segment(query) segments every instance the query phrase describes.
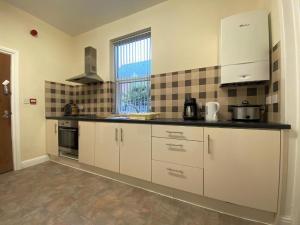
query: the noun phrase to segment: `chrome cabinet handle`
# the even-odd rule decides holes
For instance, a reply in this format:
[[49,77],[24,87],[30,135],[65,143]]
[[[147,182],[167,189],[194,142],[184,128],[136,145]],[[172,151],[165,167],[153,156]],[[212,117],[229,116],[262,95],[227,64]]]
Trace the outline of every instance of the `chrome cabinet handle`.
[[183,132],[175,131],[167,131],[169,130],[165,131],[170,134],[181,134],[182,136]]
[[173,151],[186,151],[183,147],[183,145],[179,144],[165,144],[168,146],[168,150]]
[[[75,132],[78,130],[76,129],[71,129],[59,128],[60,131],[68,131]],[[55,133],[57,133],[57,125],[55,125]]]
[[115,128],[115,141],[118,142],[118,128]]
[[123,142],[123,129],[121,127],[121,142]]
[[183,145],[181,144],[173,144],[170,143],[166,144],[167,146],[178,147],[183,147]]
[[210,154],[211,153],[210,148],[210,135],[208,135],[207,138],[207,144],[208,154]]
[[185,173],[181,170],[178,170],[170,168],[167,168],[168,171],[174,173],[184,174]]

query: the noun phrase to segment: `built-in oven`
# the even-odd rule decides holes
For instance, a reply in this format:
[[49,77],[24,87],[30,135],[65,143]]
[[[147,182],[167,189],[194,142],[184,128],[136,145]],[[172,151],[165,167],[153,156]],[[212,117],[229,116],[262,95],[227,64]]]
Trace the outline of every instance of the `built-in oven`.
[[58,127],[59,155],[61,156],[68,157],[74,159],[78,159],[78,121],[68,120],[60,120],[58,123]]

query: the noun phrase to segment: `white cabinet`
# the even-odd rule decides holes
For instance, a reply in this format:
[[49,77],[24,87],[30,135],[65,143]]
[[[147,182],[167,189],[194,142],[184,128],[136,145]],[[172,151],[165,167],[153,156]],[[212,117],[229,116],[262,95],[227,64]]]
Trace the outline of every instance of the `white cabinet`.
[[104,123],[97,123],[96,126],[95,153],[95,166],[108,170],[141,179],[151,181],[151,125],[116,123]]
[[203,168],[203,142],[182,140],[152,137],[152,159],[162,161],[168,162],[172,162],[177,164],[186,165],[194,167]]
[[56,120],[46,120],[46,151],[48,154],[58,156],[58,121]]
[[151,125],[137,124],[127,124],[123,123],[125,124],[120,124],[120,173],[130,176],[149,181],[151,181]]
[[95,122],[79,122],[79,162],[90,165],[94,165],[95,151]]
[[[230,16],[221,20],[221,34],[220,53],[221,75],[221,84],[236,83],[269,80],[269,40],[268,17],[268,12],[261,10]],[[253,65],[248,65],[250,63]]]
[[153,182],[159,184],[185,191],[200,195],[203,195],[203,169],[185,166],[178,164],[170,163],[159,161],[153,160],[152,163]]
[[200,195],[203,195],[203,149],[204,145],[203,140],[203,128],[199,127],[176,126],[154,125],[152,127],[152,182],[158,184],[185,191]]
[[204,128],[205,138],[204,163],[204,195],[208,197],[245,206],[272,212],[276,212],[278,199],[280,167],[280,131],[244,129],[240,129]]
[[108,170],[116,172],[119,172],[119,143],[120,139],[119,134],[119,124],[117,123],[96,123],[96,129],[95,152],[95,166]]

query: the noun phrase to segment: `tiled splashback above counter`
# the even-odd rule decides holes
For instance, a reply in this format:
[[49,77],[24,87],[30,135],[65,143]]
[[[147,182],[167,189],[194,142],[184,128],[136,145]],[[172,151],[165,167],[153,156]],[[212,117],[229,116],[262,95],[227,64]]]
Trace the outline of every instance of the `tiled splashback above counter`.
[[[185,98],[189,96],[197,99],[198,104],[204,106],[206,102],[213,101],[218,101],[221,106],[219,116],[221,120],[227,120],[231,119],[230,106],[240,104],[243,100],[247,100],[252,104],[266,104],[266,97],[271,97],[277,94],[278,102],[280,98],[280,44],[278,43],[273,47],[271,56],[272,60],[271,72],[271,81],[263,84],[251,84],[244,86],[219,87],[220,71],[219,67],[211,67],[154,75],[151,76],[151,106],[153,112],[160,112],[162,118],[182,118],[183,107]],[[63,114],[63,107],[71,101],[81,106],[81,113],[86,114],[99,114],[106,115],[115,112],[115,84],[112,82],[105,82],[101,84],[82,85],[74,86],[45,81],[46,112],[46,116],[59,116]],[[273,104],[268,104],[266,108],[266,116],[269,121],[280,122],[280,102]]]
[[45,84],[45,101],[46,111],[45,109],[46,116],[59,116],[63,115],[64,110],[64,106],[68,103],[72,102],[77,104],[81,106],[80,113],[85,114],[101,114],[105,115],[110,114],[115,111],[113,101],[114,103],[114,88],[115,86],[113,82],[106,82],[102,84],[84,85],[73,86],[64,84],[46,81]]

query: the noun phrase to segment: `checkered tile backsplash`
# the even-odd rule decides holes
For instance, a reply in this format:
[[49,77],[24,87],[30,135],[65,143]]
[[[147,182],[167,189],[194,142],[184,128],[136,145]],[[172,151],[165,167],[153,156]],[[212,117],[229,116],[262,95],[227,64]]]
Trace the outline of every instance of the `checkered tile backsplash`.
[[[273,47],[271,55],[272,61],[272,67],[271,82],[261,84],[252,84],[240,86],[219,87],[220,67],[212,67],[188,70],[155,75],[151,75],[151,101],[152,111],[161,113],[160,118],[182,118],[183,107],[185,99],[188,97],[196,98],[199,106],[203,111],[206,102],[213,101],[218,101],[221,106],[219,116],[220,120],[227,120],[231,119],[230,107],[239,104],[244,100],[248,100],[250,104],[266,105],[266,96],[271,96],[278,93],[278,102],[280,99],[280,42]],[[102,84],[81,85],[73,86],[45,81],[46,101],[46,116],[58,116],[63,115],[63,106],[71,101],[81,106],[81,114],[97,114],[106,115],[115,112],[115,83],[111,82],[106,82]],[[278,103],[267,105],[266,110],[266,120],[274,122],[280,122],[280,101]]]
[[46,81],[45,84],[45,92],[46,116],[60,116],[64,114],[64,106],[68,103],[72,102],[77,104],[81,106],[80,113],[83,114],[98,114],[107,115],[115,111],[114,108],[114,90],[115,86],[113,82],[106,82],[102,84],[79,85],[75,86],[68,85]]
[[161,118],[182,118],[183,107],[185,99],[188,97],[196,98],[198,105],[204,110],[205,102],[218,101],[221,105],[219,117],[223,120],[227,120],[231,118],[231,113],[228,111],[231,105],[241,104],[242,100],[247,100],[252,104],[264,104],[265,100],[265,85],[259,85],[228,87],[219,88],[219,77],[220,71],[219,67],[210,67],[208,68],[203,68],[170,73],[165,74],[153,75],[151,78],[151,91],[152,111],[161,113]]
[[268,121],[273,122],[280,122],[281,118],[280,110],[281,84],[281,59],[280,42],[273,47],[272,52],[271,59],[272,57],[271,76],[271,80],[267,86],[266,87],[266,91],[265,89],[266,96],[271,97],[277,94],[278,103],[268,104],[267,105],[267,111]]

